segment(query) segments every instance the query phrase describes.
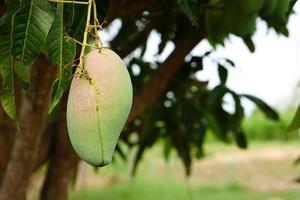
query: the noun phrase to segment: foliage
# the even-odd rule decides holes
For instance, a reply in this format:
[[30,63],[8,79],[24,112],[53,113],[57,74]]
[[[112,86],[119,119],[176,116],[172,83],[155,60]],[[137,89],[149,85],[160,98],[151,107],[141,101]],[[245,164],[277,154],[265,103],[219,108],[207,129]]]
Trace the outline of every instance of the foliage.
[[[136,167],[142,156],[144,151],[162,138],[165,142],[165,155],[166,159],[172,150],[176,150],[186,168],[186,174],[190,173],[191,162],[194,157],[200,158],[203,154],[202,148],[208,129],[212,131],[220,140],[227,142],[233,138],[239,147],[246,148],[247,142],[245,134],[241,125],[244,115],[241,99],[246,98],[252,101],[271,119],[278,119],[276,112],[262,101],[255,97],[243,94],[238,94],[226,87],[228,68],[235,64],[227,59],[218,61],[220,84],[212,89],[207,88],[207,82],[196,79],[195,74],[203,69],[202,59],[209,56],[209,52],[202,56],[192,57],[185,61],[168,86],[167,91],[145,112],[127,126],[122,137],[129,147],[137,146]],[[161,63],[149,62],[144,62],[143,53],[148,48],[146,44],[149,33],[153,30],[157,30],[161,35],[162,42],[159,46],[160,55],[169,41],[174,42],[187,37],[187,33],[199,31],[199,40],[207,38],[213,47],[219,44],[224,44],[224,40],[231,34],[235,34],[243,39],[250,51],[254,51],[254,45],[251,39],[256,27],[256,21],[258,17],[266,21],[270,28],[274,28],[279,34],[289,35],[286,26],[296,0],[254,0],[167,0],[150,6],[135,18],[121,16],[122,26],[118,34],[111,43],[113,48],[127,55],[135,49],[142,49],[142,54],[128,57],[129,63],[128,67],[132,78],[134,90],[138,91],[149,79]],[[52,3],[45,0],[22,0],[20,4],[15,0],[8,0],[0,3],[0,44],[8,42],[7,38],[11,38],[11,45],[5,43],[4,48],[10,48],[10,54],[5,51],[0,51],[0,57],[11,58],[8,63],[5,58],[0,60],[1,71],[3,82],[1,101],[4,109],[10,117],[16,120],[16,112],[14,100],[13,79],[14,71],[18,74],[14,78],[24,80],[20,74],[28,69],[40,54],[45,54],[50,61],[58,66],[59,70],[53,89],[50,111],[54,110],[64,91],[68,90],[72,71],[66,64],[73,60],[75,55],[75,43],[63,39],[68,35],[79,40],[83,37],[85,25],[85,17],[81,17],[86,11],[86,5],[67,5]],[[235,103],[235,112],[229,113],[223,107],[225,94],[231,95]],[[99,15],[104,16],[110,2],[106,0],[97,0]],[[131,135],[138,134],[138,141],[131,141]],[[139,74],[134,73],[133,68],[137,66],[140,70]],[[138,45],[131,49],[132,43],[137,43]],[[21,63],[20,65],[12,65],[15,61]]]
[[296,140],[298,139],[298,135],[293,132],[287,132],[286,127],[288,127],[290,121],[292,117],[292,108],[290,108],[280,112],[280,120],[276,122],[267,119],[259,112],[257,110],[252,113],[251,116],[247,117],[244,121],[243,126],[244,128],[247,132],[247,137],[250,140],[268,141],[272,140],[281,141],[292,140]]
[[287,130],[290,131],[288,132],[294,131],[300,128],[300,104],[297,110],[293,120],[289,126]]

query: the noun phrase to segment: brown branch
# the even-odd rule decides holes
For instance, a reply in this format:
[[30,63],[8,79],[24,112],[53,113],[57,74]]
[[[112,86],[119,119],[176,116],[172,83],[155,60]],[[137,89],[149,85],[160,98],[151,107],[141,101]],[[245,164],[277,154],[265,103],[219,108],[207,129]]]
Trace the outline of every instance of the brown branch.
[[16,130],[16,129],[13,123],[9,118],[4,112],[1,106],[0,109],[0,119],[1,123],[0,130],[1,130],[0,137],[0,186],[2,181],[2,179],[4,174],[3,174],[6,168],[9,158],[10,153],[14,138],[14,134]]
[[1,17],[5,14],[6,10],[6,5],[5,4],[1,4],[0,7],[0,17]]
[[76,169],[76,167],[79,161],[79,158],[74,151],[69,140],[67,130],[66,117],[66,113],[67,95],[65,94],[62,100],[61,105],[61,109],[59,110],[57,124],[57,131],[54,138],[53,151],[51,155],[50,162],[45,181],[42,189],[41,198],[43,200],[63,200],[67,199],[68,191],[69,186]]
[[42,134],[45,128],[46,119],[51,92],[51,86],[55,76],[56,68],[49,62],[45,56],[40,56],[34,64],[32,74],[30,91],[22,99],[20,110],[19,112],[20,130],[16,131],[15,138],[9,162],[5,172],[0,190],[0,200],[6,200],[15,199],[17,200],[26,198],[25,196],[29,178],[35,166],[35,162],[42,137]]
[[139,13],[145,10],[148,8],[159,4],[160,0],[141,0],[137,1],[127,0],[111,0],[110,3],[107,13],[106,18],[107,21],[110,22],[117,18],[121,17],[119,18],[134,16]]
[[201,35],[200,31],[195,31],[186,35],[186,37],[182,38],[175,43],[175,48],[176,47],[169,57],[165,61],[165,62],[160,65],[158,70],[153,74],[150,80],[141,90],[136,93],[134,97],[132,109],[127,122],[131,122],[133,119],[139,115],[157,100],[165,91],[169,82],[174,74],[176,73],[184,61],[184,59],[188,54],[203,38],[203,32]]
[[[143,42],[147,41],[147,39],[150,33],[153,29],[156,23],[154,21],[150,21],[152,22],[147,23],[144,29],[133,39],[124,45],[125,46],[120,48],[120,46],[119,45],[123,43],[121,42],[119,37],[122,37],[118,35],[117,35],[113,41],[111,43],[111,48],[122,58],[126,57],[129,54],[142,44]],[[121,34],[121,32],[118,33]]]

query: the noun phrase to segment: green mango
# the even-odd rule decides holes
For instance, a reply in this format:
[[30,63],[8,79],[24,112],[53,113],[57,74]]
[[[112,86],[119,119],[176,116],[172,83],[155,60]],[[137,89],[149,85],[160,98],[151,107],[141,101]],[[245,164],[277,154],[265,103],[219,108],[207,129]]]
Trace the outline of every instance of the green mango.
[[103,47],[101,50],[94,50],[88,53],[84,58],[84,70],[83,74],[78,67],[71,84],[67,106],[67,123],[68,131],[71,143],[77,153],[83,160],[92,165],[97,166],[104,166],[110,163],[120,134],[125,124],[131,108],[133,95],[132,86],[129,74],[125,65],[120,57],[116,53],[111,50]]

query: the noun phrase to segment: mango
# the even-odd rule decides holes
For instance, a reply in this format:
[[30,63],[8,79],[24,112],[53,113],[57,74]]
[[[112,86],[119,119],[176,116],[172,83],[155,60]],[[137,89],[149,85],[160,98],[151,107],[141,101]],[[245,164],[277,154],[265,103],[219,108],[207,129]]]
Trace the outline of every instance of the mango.
[[111,162],[116,145],[121,132],[125,124],[131,108],[133,95],[131,80],[126,67],[122,60],[116,53],[111,50],[103,47],[101,50],[93,50],[84,57],[84,72],[78,67],[71,83],[67,105],[67,125],[69,137],[72,145],[77,154],[85,161],[90,164],[96,166],[105,166]]

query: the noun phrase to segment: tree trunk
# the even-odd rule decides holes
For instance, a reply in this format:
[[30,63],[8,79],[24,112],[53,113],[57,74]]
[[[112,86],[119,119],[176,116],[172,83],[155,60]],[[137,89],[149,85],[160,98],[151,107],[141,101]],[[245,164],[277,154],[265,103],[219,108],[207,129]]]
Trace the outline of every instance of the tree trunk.
[[16,131],[15,138],[11,153],[9,162],[5,172],[0,190],[0,200],[18,200],[25,199],[27,186],[31,174],[34,168],[38,150],[42,136],[45,127],[49,101],[51,93],[51,87],[55,76],[56,68],[47,60],[45,56],[40,56],[34,64],[32,70],[31,87],[28,93],[22,99],[21,106],[19,112],[20,129]]
[[41,197],[42,200],[63,200],[67,199],[68,192],[70,183],[72,179],[72,177],[75,173],[77,165],[79,161],[79,158],[74,151],[69,140],[67,131],[66,116],[66,109],[67,95],[65,95],[61,103],[62,108],[60,110],[58,115],[57,126],[57,131],[55,135],[53,147],[51,154],[50,163],[44,185],[43,185]]

